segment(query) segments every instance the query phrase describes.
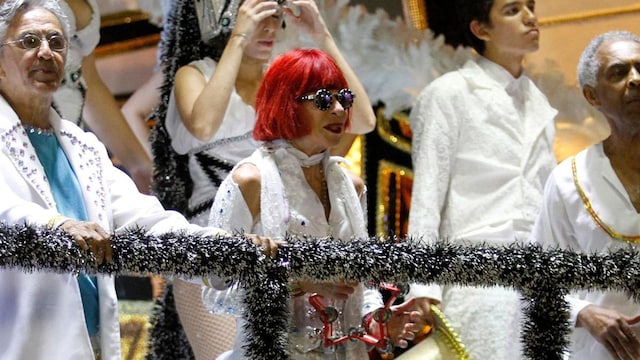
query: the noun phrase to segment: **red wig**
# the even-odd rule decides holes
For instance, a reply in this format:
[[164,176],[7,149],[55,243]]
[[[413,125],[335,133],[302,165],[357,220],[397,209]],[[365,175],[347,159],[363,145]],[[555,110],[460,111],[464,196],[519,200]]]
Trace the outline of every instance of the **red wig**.
[[[298,100],[301,96],[312,93],[319,89],[324,88],[331,90],[337,90],[349,87],[342,72],[330,55],[316,49],[294,49],[277,57],[269,67],[260,86],[256,96],[255,107],[257,118],[253,136],[256,140],[269,141],[280,139],[295,139],[309,134],[311,130],[299,115],[302,110],[302,102]],[[349,128],[351,114],[349,108],[346,127]]]

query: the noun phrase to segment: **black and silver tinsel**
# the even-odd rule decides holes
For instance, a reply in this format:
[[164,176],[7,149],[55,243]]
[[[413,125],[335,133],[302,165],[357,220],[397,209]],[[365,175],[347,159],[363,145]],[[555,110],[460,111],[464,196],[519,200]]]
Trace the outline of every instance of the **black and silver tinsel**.
[[[171,140],[164,123],[175,74],[179,68],[193,61],[209,56],[217,60],[223,49],[224,39],[216,44],[206,44],[201,41],[194,1],[187,0],[172,1],[168,19],[165,19],[160,46],[164,80],[161,89],[161,101],[154,113],[156,123],[151,132],[151,144],[154,162],[153,191],[165,208],[178,210],[185,215],[192,187],[188,166],[188,156],[177,154],[171,146]],[[173,303],[173,289],[169,285],[165,290],[162,299],[156,301],[151,319],[151,331],[155,336],[149,342],[148,360],[174,359],[173,354],[183,354],[178,358],[186,360],[195,359]]]
[[190,0],[172,1],[168,19],[165,21],[160,44],[161,53],[160,58],[163,69],[164,80],[161,89],[161,101],[154,113],[156,123],[151,132],[151,140],[154,164],[154,192],[165,208],[175,209],[184,214],[187,209],[187,202],[191,193],[192,184],[188,170],[188,160],[186,155],[180,155],[173,151],[171,140],[164,123],[175,74],[179,68],[207,56],[217,60],[221,54],[228,35],[222,35],[211,43],[202,43],[195,7],[195,2]]
[[181,233],[172,233],[161,236],[148,236],[140,229],[113,236],[114,258],[110,264],[97,266],[92,256],[79,249],[69,237],[59,231],[23,226],[10,226],[2,224],[0,228],[0,267],[19,268],[28,271],[42,270],[64,272],[83,270],[104,273],[148,272],[189,276],[213,274],[242,282],[247,292],[245,301],[248,338],[246,353],[251,359],[287,359],[287,323],[288,277],[320,280],[341,278],[365,281],[381,281],[403,284],[409,282],[432,282],[470,286],[500,285],[514,287],[524,296],[526,320],[522,337],[528,359],[562,359],[570,331],[568,308],[563,296],[570,290],[585,289],[626,291],[635,301],[640,300],[640,259],[638,252],[630,248],[605,255],[585,255],[563,250],[544,251],[536,246],[493,247],[487,246],[466,247],[443,242],[429,246],[409,239],[402,242],[375,238],[347,243],[321,239],[288,239],[288,245],[281,248],[276,259],[266,258],[242,236],[208,237],[195,238]]

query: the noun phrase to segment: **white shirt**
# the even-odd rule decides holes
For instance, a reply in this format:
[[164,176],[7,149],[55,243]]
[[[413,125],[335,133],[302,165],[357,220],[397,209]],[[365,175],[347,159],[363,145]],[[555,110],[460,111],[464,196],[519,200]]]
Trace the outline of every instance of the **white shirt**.
[[[527,238],[542,203],[542,190],[547,177],[556,163],[553,151],[555,109],[551,108],[546,98],[526,75],[515,78],[502,67],[480,56],[478,60],[470,60],[461,69],[445,74],[434,81],[421,92],[410,116],[413,133],[412,154],[414,173],[411,208],[409,218],[409,234],[431,243],[440,237],[455,243],[464,242],[504,245]],[[427,297],[442,301],[443,312],[458,331],[473,358],[515,359],[519,350],[518,329],[520,311],[517,293],[501,289],[485,289],[442,287],[435,285],[412,284],[409,296]],[[488,339],[486,333],[493,333]]]
[[[460,238],[489,240],[501,244],[513,242],[516,234],[529,232],[537,215],[542,199],[542,190],[547,177],[556,163],[552,148],[555,131],[553,120],[557,111],[550,106],[546,98],[525,75],[515,79],[502,67],[481,57],[477,62],[470,61],[460,70],[448,73],[437,79],[420,94],[410,117],[413,134],[413,146],[412,153],[414,177],[409,233],[428,237],[441,236],[454,239]],[[510,95],[504,88],[516,88],[517,95]],[[523,98],[523,103],[518,103],[513,97]]]
[[[564,248],[583,253],[602,254],[628,247],[628,243],[612,238],[599,227],[586,209],[584,203],[577,190],[572,171],[572,157],[561,163],[552,173],[545,187],[544,204],[532,234],[533,241],[555,248]],[[640,215],[635,209],[624,187],[618,178],[603,150],[602,142],[581,152],[575,157],[578,182],[596,212],[603,222],[618,233],[626,235],[640,235]],[[613,309],[631,318],[640,314],[640,305],[632,301],[627,294],[619,292],[577,291],[569,299],[571,310],[571,323],[575,324],[578,312],[590,303]],[[598,342],[584,328],[576,328],[572,335],[571,354],[574,359],[611,359],[605,348]]]

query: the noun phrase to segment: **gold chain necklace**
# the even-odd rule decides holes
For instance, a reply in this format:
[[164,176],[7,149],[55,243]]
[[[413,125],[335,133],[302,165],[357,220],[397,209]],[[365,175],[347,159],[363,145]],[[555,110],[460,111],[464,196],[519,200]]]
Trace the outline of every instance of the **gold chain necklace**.
[[325,211],[325,216],[328,220],[329,217],[331,206],[328,194],[328,188],[323,167],[323,165],[321,162],[320,167],[320,175],[322,179],[321,182],[321,193],[322,191],[321,197],[321,201]]
[[[328,194],[328,187],[325,175],[323,163],[318,164],[313,166],[318,166],[318,172],[320,180],[320,193],[318,194],[318,198],[322,204],[325,216],[328,220],[329,217],[331,206]],[[303,169],[311,169],[311,166],[302,166]],[[311,184],[310,183],[304,170],[303,171],[304,175],[307,179],[307,183]]]
[[616,231],[602,220],[597,213],[593,208],[591,203],[589,199],[582,188],[579,182],[577,174],[576,162],[575,155],[572,159],[572,170],[574,182],[578,192],[584,204],[587,211],[590,215],[594,222],[605,232],[611,237],[615,239],[625,241],[625,242],[640,243],[640,235],[627,235],[621,234]]

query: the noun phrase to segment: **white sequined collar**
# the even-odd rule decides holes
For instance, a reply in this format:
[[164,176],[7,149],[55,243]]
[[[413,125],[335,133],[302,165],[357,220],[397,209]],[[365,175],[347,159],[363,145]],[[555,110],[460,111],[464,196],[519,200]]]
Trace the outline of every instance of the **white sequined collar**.
[[28,134],[34,134],[50,136],[54,135],[54,131],[52,127],[47,128],[35,127],[30,125],[24,124],[23,125],[23,126],[25,130]]

